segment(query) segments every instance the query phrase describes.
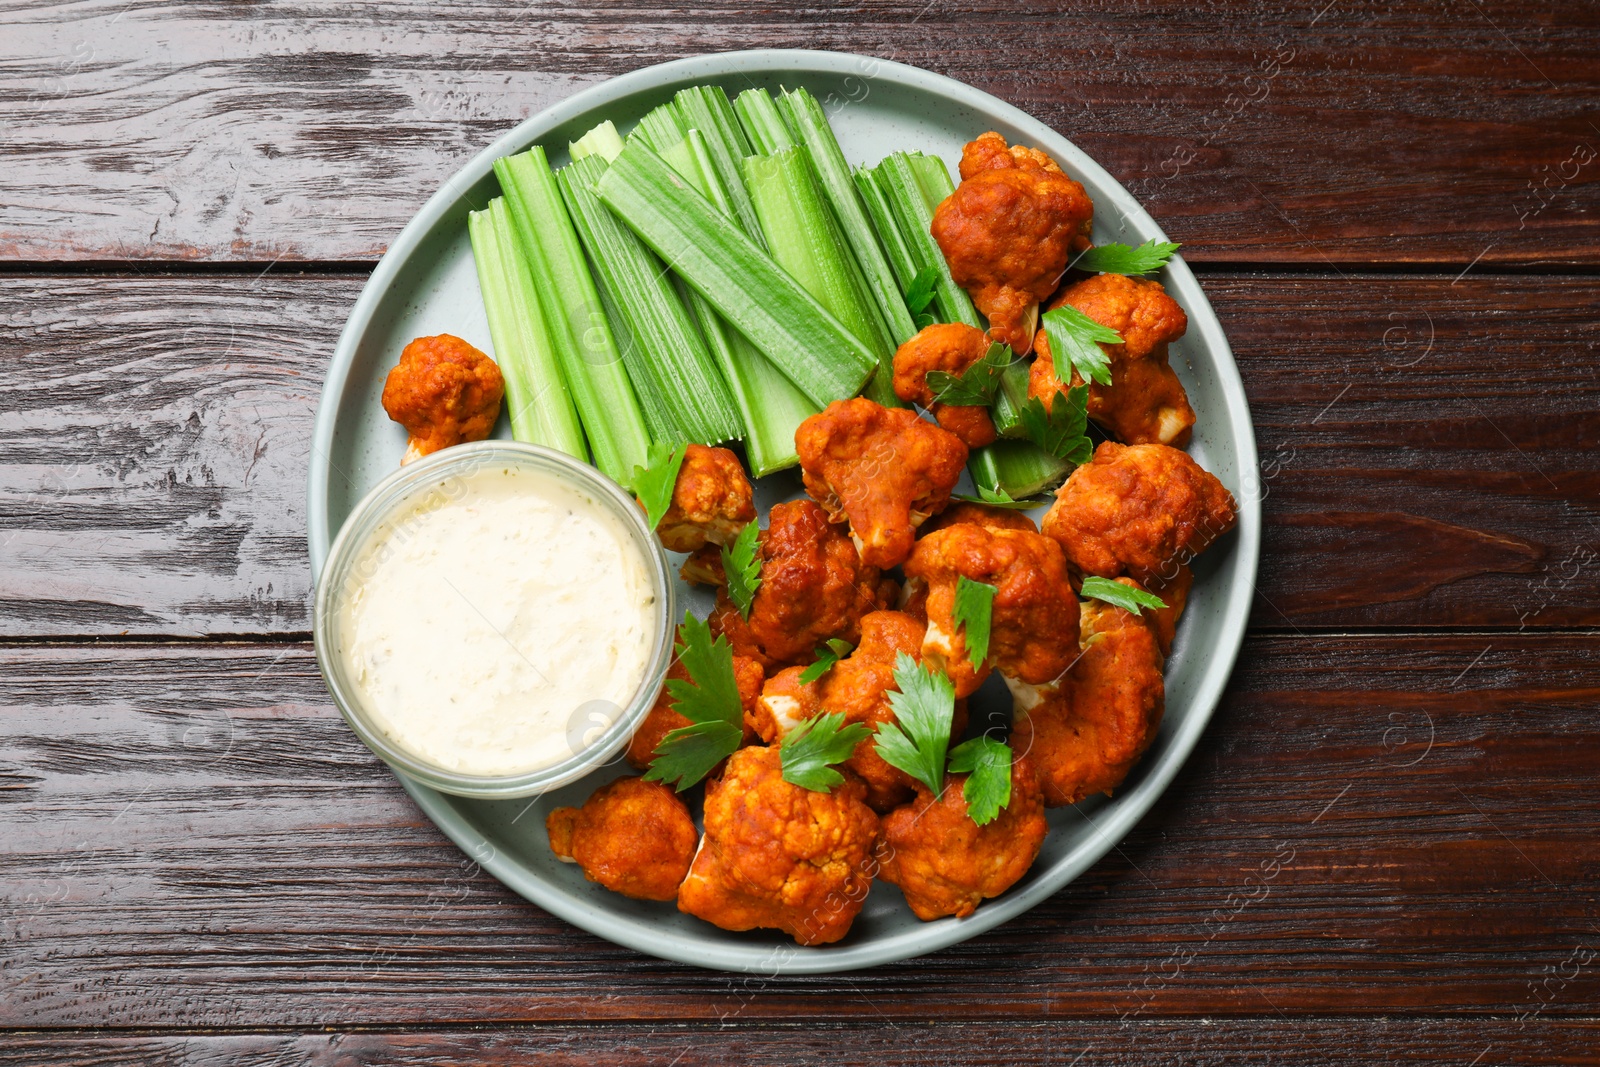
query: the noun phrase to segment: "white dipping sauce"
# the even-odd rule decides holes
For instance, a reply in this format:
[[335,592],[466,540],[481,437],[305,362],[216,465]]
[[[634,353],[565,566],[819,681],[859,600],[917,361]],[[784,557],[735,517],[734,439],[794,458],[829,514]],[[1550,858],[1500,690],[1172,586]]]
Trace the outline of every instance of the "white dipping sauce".
[[340,620],[340,654],[374,727],[400,748],[439,768],[469,775],[502,776],[537,770],[564,760],[593,739],[599,721],[615,720],[643,682],[657,638],[657,611],[646,559],[619,518],[604,505],[549,474],[498,466],[448,478],[376,530],[349,572]]

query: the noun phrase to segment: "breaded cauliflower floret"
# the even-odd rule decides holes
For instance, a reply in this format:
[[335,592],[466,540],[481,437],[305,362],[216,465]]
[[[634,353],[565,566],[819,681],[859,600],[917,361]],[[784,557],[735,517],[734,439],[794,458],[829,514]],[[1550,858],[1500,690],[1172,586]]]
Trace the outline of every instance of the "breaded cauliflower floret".
[[398,364],[387,375],[381,401],[390,418],[406,427],[409,437],[402,465],[455,444],[485,439],[493,429],[500,410],[505,385],[499,367],[490,357],[459,337],[445,334],[416,338],[404,347]]
[[813,792],[783,780],[779,748],[754,746],[735,752],[722,776],[709,782],[706,793],[703,842],[678,893],[678,909],[728,930],[774,928],[786,932],[802,945],[828,944],[844,937],[861,908],[872,881],[871,851],[878,832],[878,817],[863,801],[865,786],[851,775],[830,793]]
[[709,544],[722,545],[732,542],[756,515],[751,484],[737,456],[729,449],[690,443],[687,447],[674,487],[671,504],[656,528],[664,546],[671,551],[693,553]]
[[970,501],[956,501],[938,515],[933,517],[920,528],[921,536],[925,537],[934,532],[956,525],[968,524],[993,529],[1011,529],[1038,533],[1038,527],[1024,511],[998,507]]
[[[1079,603],[1069,581],[1065,558],[1054,542],[1040,534],[1022,530],[956,524],[922,538],[904,568],[907,576],[926,585],[927,630],[922,647],[923,659],[947,672],[958,696],[968,696],[981,685],[991,668],[1032,685],[1046,684],[1057,678],[1075,658]],[[971,665],[964,632],[952,619],[956,591],[960,577],[997,587],[992,606],[988,657],[980,669]]]
[[1096,793],[1109,793],[1121,783],[1153,741],[1162,719],[1164,704],[1163,660],[1154,631],[1146,619],[1100,601],[1085,602],[1081,627],[1082,654],[1061,685],[1036,693],[1037,703],[1020,695],[1015,708],[1011,742],[1014,752],[1027,757],[1037,774],[1047,806],[1069,805]]
[[969,292],[989,321],[991,336],[1010,344],[1018,354],[1027,354],[1033,341],[1040,303],[1054,293],[1073,253],[1088,247],[1094,207],[1081,184],[1063,174],[1057,164],[1039,150],[1018,146],[1007,148],[1004,138],[992,130],[965,146],[960,169],[962,182],[936,209],[930,230],[946,256],[954,280]]
[[1048,831],[1042,797],[1033,771],[1025,759],[1012,761],[1010,801],[994,820],[979,828],[970,817],[963,793],[966,775],[947,775],[942,793],[936,799],[923,783],[916,783],[916,800],[884,816],[876,853],[880,878],[900,887],[911,910],[923,921],[970,915],[982,901],[1002,894],[1026,873],[1036,858]]
[[859,641],[861,617],[884,606],[878,569],[863,564],[851,540],[829,522],[824,510],[810,499],[775,504],[759,542],[760,580],[747,621],[721,588],[710,621],[713,633],[727,635],[735,653],[755,658],[769,671],[814,661],[815,648],[831,638]]
[[870,400],[859,398],[835,402],[803,422],[796,432],[796,444],[806,489],[835,522],[847,522],[865,563],[883,569],[900,565],[911,551],[915,528],[927,517],[943,509],[966,464],[968,450],[960,439],[907,409],[887,409]]
[[[893,674],[898,653],[919,657],[925,626],[917,619],[897,611],[877,611],[861,619],[861,639],[857,648],[816,681],[804,684],[799,679],[805,668],[795,667],[782,671],[767,681],[746,724],[769,743],[777,742],[799,723],[822,713],[843,713],[848,723],[860,723],[875,731],[877,723],[897,721],[888,694],[897,687]],[[867,740],[842,764],[860,776],[867,786],[866,802],[877,811],[888,811],[912,797],[912,778],[883,760],[876,751],[876,740]],[[966,726],[966,702],[958,700],[952,727],[952,738],[959,736]]]
[[559,807],[548,815],[546,825],[552,851],[562,860],[579,864],[588,879],[629,897],[648,900],[673,900],[688,870],[699,837],[687,807],[668,786],[636,777],[619,778],[595,791],[581,808]]
[[1162,656],[1169,656],[1175,636],[1176,626],[1186,606],[1188,596],[1192,588],[1194,577],[1192,569],[1185,564],[1176,568],[1176,573],[1167,581],[1154,580],[1148,590],[1163,600],[1167,607],[1160,609],[1152,609],[1145,613],[1157,638]]
[[[691,725],[690,720],[676,711],[669,690],[663,685],[653,706],[630,739],[626,752],[627,761],[637,769],[647,770],[655,757],[655,750],[670,731]],[[733,667],[740,698],[747,720],[760,694],[765,675],[760,662],[750,657],[733,655]],[[689,680],[687,671],[679,660],[674,660],[667,673],[667,679]],[[751,743],[756,735],[746,727],[744,743]]]
[[[1069,286],[1050,305],[1054,308],[1069,304],[1093,320],[1120,333],[1124,343],[1100,345],[1107,356],[1112,385],[1089,384],[1087,414],[1119,440],[1129,444],[1160,443],[1182,448],[1188,444],[1196,417],[1183,386],[1169,364],[1168,344],[1182,337],[1188,324],[1184,311],[1156,281],[1102,273]],[[1075,370],[1065,385],[1056,374],[1046,330],[1040,329],[1035,339],[1036,358],[1030,370],[1029,393],[1050,407],[1056,395],[1084,382]]]
[[1098,447],[1091,462],[1077,468],[1057,492],[1057,498],[1042,522],[1042,532],[1060,542],[1071,564],[1082,574],[1113,578],[1126,574],[1142,584],[1170,581],[1182,567],[1233,526],[1237,516],[1234,499],[1222,483],[1182,451],[1160,444],[1126,446],[1107,441]]
[[979,405],[954,405],[936,401],[934,389],[926,383],[929,371],[941,371],[959,376],[984,358],[990,346],[988,336],[977,328],[958,322],[929,325],[899,346],[894,358],[893,390],[900,399],[916,404],[930,411],[940,426],[959,437],[969,449],[991,444],[996,438],[995,427],[986,407]]

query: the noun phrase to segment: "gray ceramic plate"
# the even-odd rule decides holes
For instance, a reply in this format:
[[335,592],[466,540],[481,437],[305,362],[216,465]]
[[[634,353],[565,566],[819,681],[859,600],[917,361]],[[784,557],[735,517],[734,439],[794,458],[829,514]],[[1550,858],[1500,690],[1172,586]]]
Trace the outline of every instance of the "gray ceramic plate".
[[[1224,334],[1197,282],[1182,261],[1174,258],[1161,279],[1189,315],[1190,328],[1171,353],[1199,417],[1191,453],[1233,491],[1240,504],[1239,527],[1197,562],[1197,579],[1167,671],[1166,716],[1156,743],[1116,796],[1050,812],[1052,831],[1030,875],[968,918],[921,923],[906,908],[896,887],[878,883],[848,937],[836,945],[804,949],[771,932],[730,933],[680,914],[670,905],[632,901],[588,883],[575,867],[557,862],[546,845],[543,817],[553,806],[581,802],[596,785],[622,771],[603,771],[565,790],[529,801],[482,802],[441,795],[402,777],[402,784],[438,826],[491,873],[528,900],[596,934],[639,951],[705,967],[770,974],[833,972],[876,965],[947,947],[1013,918],[1058,891],[1111,849],[1158,800],[1193,746],[1215,707],[1242,642],[1257,564],[1260,520],[1253,432],[1243,389]],[[1060,134],[996,98],[945,77],[891,62],[846,54],[793,50],[762,50],[706,56],[646,68],[590,88],[522,123],[457,172],[400,233],[360,296],[333,356],[316,419],[309,484],[309,539],[313,568],[319,575],[332,538],[358,499],[399,463],[406,435],[385,417],[379,401],[384,376],[407,340],[448,331],[492,352],[467,235],[465,215],[498,193],[491,160],[541,142],[560,166],[569,140],[608,117],[623,129],[682,86],[713,81],[729,89],[804,85],[825,103],[850,162],[874,162],[890,151],[917,149],[944,157],[954,173],[962,144],[987,129],[1044,149],[1087,188],[1096,203],[1095,242],[1161,240],[1162,231],[1117,182]],[[781,474],[763,481],[761,507],[798,493],[798,480]],[[705,598],[686,590],[687,602],[704,612]],[[1003,691],[982,693],[1004,706]]]

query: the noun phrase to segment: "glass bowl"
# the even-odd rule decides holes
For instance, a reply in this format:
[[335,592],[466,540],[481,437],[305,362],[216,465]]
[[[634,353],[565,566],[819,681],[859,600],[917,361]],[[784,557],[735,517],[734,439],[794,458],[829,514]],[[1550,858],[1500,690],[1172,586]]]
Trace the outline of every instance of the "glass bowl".
[[[366,745],[397,772],[438,791],[464,797],[500,799],[534,795],[569,784],[610,761],[626,743],[653,704],[671,660],[674,645],[675,585],[664,549],[647,524],[645,513],[627,491],[586,463],[546,447],[494,439],[454,446],[429,455],[389,474],[356,505],[334,541],[317,584],[314,611],[314,641],[319,668],[339,712]],[[503,775],[475,775],[444,768],[393,742],[375,722],[342,654],[342,601],[377,534],[393,532],[397,520],[421,504],[445,505],[465,494],[468,477],[495,466],[542,474],[580,492],[619,519],[642,557],[654,597],[656,634],[642,683],[624,708],[602,699],[585,703],[572,712],[567,722],[567,742],[571,755],[552,764],[529,771]]]

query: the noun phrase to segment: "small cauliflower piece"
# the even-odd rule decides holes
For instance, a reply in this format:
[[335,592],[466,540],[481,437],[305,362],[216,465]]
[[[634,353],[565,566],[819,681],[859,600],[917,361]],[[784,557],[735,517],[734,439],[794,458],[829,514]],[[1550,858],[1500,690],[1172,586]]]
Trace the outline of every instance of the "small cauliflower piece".
[[709,545],[730,544],[756,515],[751,484],[737,456],[729,449],[690,443],[687,447],[674,487],[671,504],[656,528],[663,544],[670,551],[693,553]]
[[403,349],[399,362],[387,375],[381,401],[390,418],[404,426],[410,435],[402,465],[444,448],[461,443],[486,439],[497,421],[505,387],[501,371],[490,357],[459,337],[445,334],[415,338]]
[[1037,149],[1007,145],[1002,135],[991,130],[965,146],[960,167],[962,182],[934,213],[930,231],[946,257],[954,280],[971,294],[976,305],[989,320],[991,336],[1007,343],[1020,355],[1029,351],[1037,324],[1039,304],[1054,292],[1073,254],[1089,247],[1094,205],[1080,183],[1065,175],[1054,161]]
[[1234,499],[1220,481],[1183,452],[1163,444],[1123,445],[1107,441],[1098,447],[1091,462],[1077,468],[1057,492],[1057,499],[1042,521],[1042,532],[1060,543],[1073,567],[1082,574],[1111,578],[1127,575],[1144,585],[1171,580],[1179,570],[1235,524],[1237,513]]
[[956,501],[938,515],[931,518],[920,529],[921,536],[925,537],[934,532],[956,525],[974,525],[990,529],[1010,529],[1038,533],[1038,527],[1026,513],[1020,510],[997,507],[970,501]]
[[1149,610],[1146,614],[1156,635],[1161,652],[1164,657],[1170,654],[1177,624],[1186,606],[1188,596],[1192,588],[1194,577],[1192,569],[1186,565],[1175,567],[1175,573],[1167,580],[1158,575],[1147,589],[1164,601],[1166,608]]
[[941,371],[960,376],[984,358],[991,346],[987,334],[969,325],[957,322],[930,325],[899,346],[894,358],[893,388],[899,398],[929,410],[941,427],[956,435],[969,449],[991,444],[997,435],[987,407],[979,405],[954,405],[936,401],[934,390],[926,383],[929,371]]
[[[927,630],[922,647],[923,659],[947,672],[958,697],[967,696],[981,686],[991,668],[1031,684],[1042,685],[1057,679],[1077,655],[1078,601],[1069,580],[1065,558],[1056,542],[1032,531],[961,524],[946,527],[921,539],[904,567],[908,579],[926,585]],[[991,612],[989,655],[980,669],[971,665],[965,635],[952,618],[956,591],[960,577],[996,587]]]
[[1042,795],[1034,773],[1025,759],[1012,760],[1010,802],[992,822],[980,827],[969,817],[964,792],[966,775],[947,775],[942,793],[937,798],[919,781],[914,801],[884,816],[876,854],[880,878],[900,887],[912,912],[925,922],[948,916],[962,917],[972,914],[983,900],[999,896],[1017,882],[1032,866],[1048,833]]
[[[1196,417],[1182,384],[1169,364],[1168,345],[1186,333],[1187,315],[1157,281],[1104,273],[1070,285],[1051,304],[1052,308],[1070,304],[1091,319],[1120,333],[1124,343],[1100,345],[1107,355],[1112,385],[1088,384],[1087,414],[1117,439],[1128,444],[1160,443],[1182,448],[1188,444]],[[1040,328],[1035,340],[1036,359],[1030,370],[1029,395],[1040,398],[1048,411],[1057,395],[1084,382],[1074,370],[1070,384],[1057,377],[1046,331]]]
[[1095,793],[1109,793],[1120,784],[1148,748],[1160,726],[1164,707],[1163,659],[1154,629],[1145,618],[1092,599],[1083,605],[1080,639],[1082,653],[1059,686],[1036,693],[1032,701],[1020,695],[1015,705],[1011,744],[1016,753],[1027,756],[1035,771],[1047,806],[1073,804]]
[[869,399],[859,398],[835,402],[803,422],[796,432],[796,444],[807,492],[825,508],[831,521],[847,522],[865,563],[883,570],[898,565],[910,554],[918,524],[943,509],[966,464],[968,450],[958,437],[904,409],[887,409]]
[[552,851],[562,860],[579,864],[587,879],[634,899],[673,901],[690,865],[698,837],[692,817],[683,801],[666,785],[636,777],[624,777],[598,788],[580,808],[558,807],[547,816],[546,827]]
[[870,856],[879,828],[878,816],[864,803],[865,786],[851,774],[830,793],[813,792],[783,780],[779,748],[752,746],[734,753],[721,777],[711,780],[706,791],[703,842],[678,893],[678,909],[727,930],[780,929],[804,946],[836,942],[848,932],[871,887],[873,863]]
[[[638,770],[647,770],[655,757],[655,750],[670,731],[691,725],[691,721],[676,711],[669,690],[663,685],[653,706],[630,739],[626,752],[627,761]],[[761,691],[765,675],[760,662],[750,657],[733,655],[733,667],[741,702],[747,722]],[[674,660],[667,673],[667,679],[690,680],[687,671],[679,660]],[[755,735],[747,726],[743,744],[754,742]]]

